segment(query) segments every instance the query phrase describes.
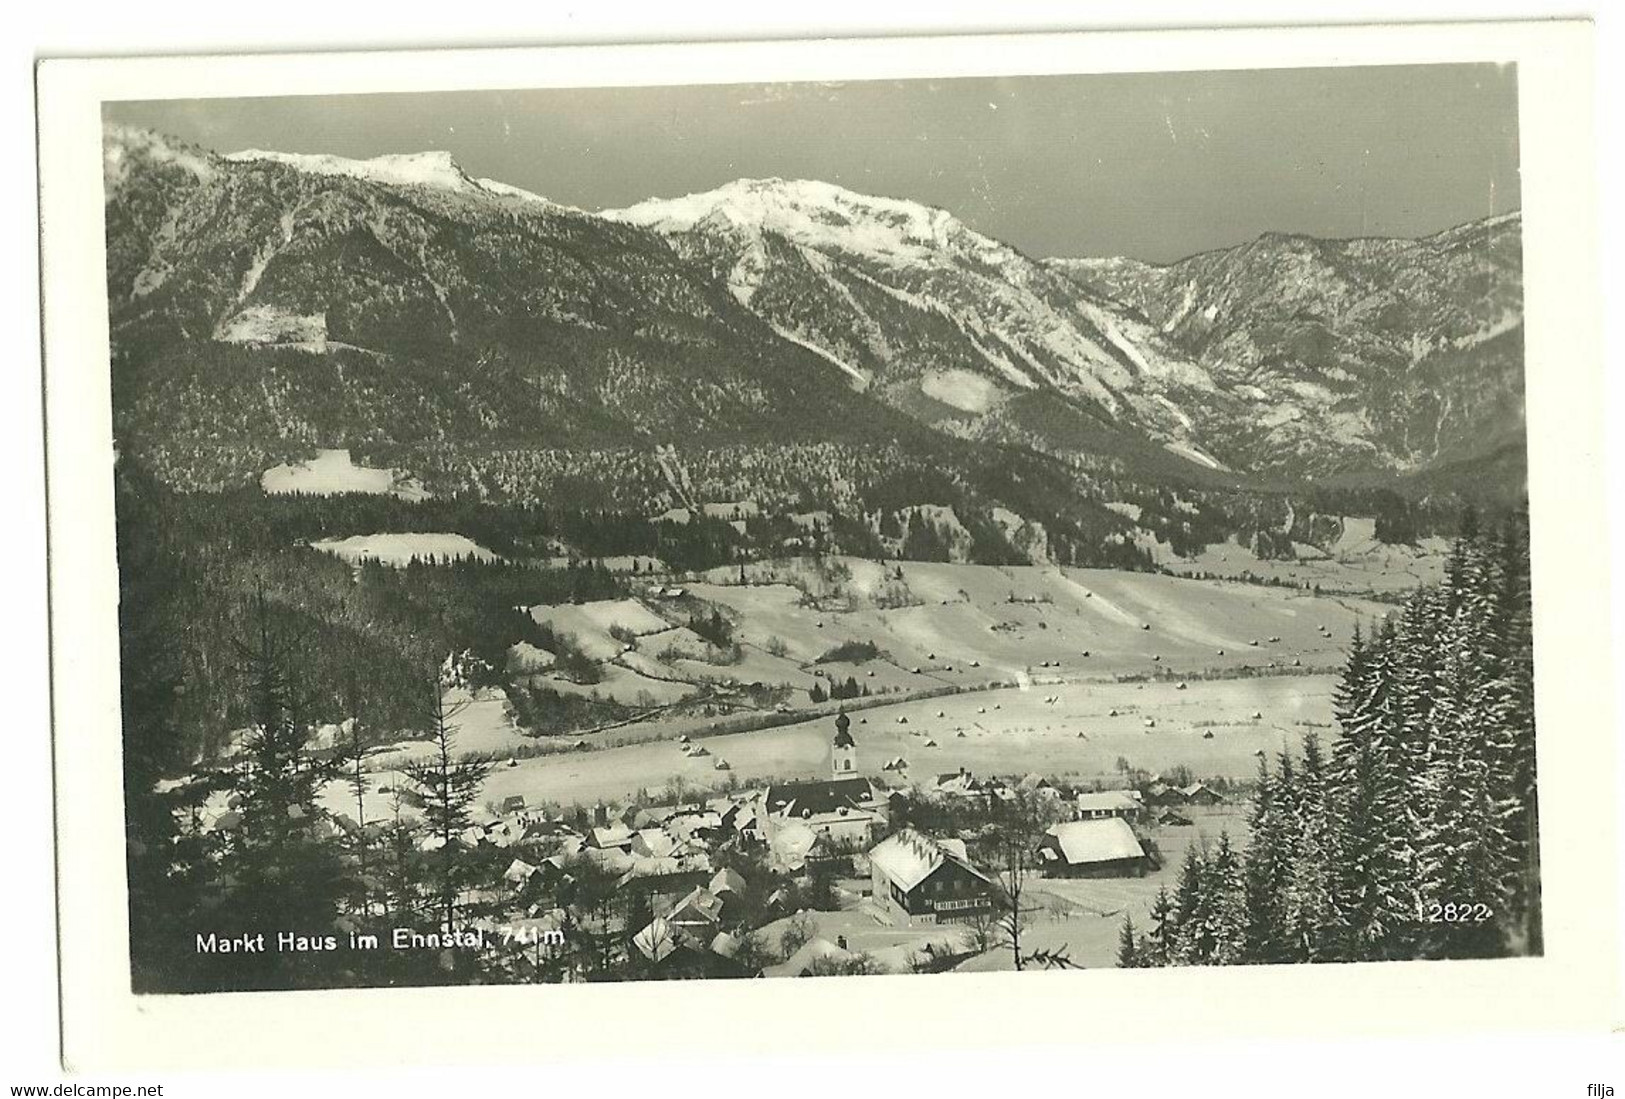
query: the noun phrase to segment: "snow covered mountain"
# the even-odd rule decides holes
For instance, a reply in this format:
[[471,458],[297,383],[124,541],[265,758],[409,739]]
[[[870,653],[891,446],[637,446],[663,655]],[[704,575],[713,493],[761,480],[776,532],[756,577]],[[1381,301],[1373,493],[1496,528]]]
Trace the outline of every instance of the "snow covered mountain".
[[680,253],[706,265],[736,298],[786,338],[816,350],[862,389],[941,430],[969,437],[1020,442],[1063,454],[1090,452],[1110,433],[1151,439],[1201,466],[1225,468],[1205,447],[1197,423],[1205,411],[1232,403],[1207,373],[1144,319],[1078,287],[1067,276],[969,228],[948,212],[905,200],[861,195],[821,181],[737,180],[711,192],[642,203],[601,216],[665,233]]
[[645,514],[747,498],[772,515],[823,511],[849,524],[847,543],[863,543],[857,516],[926,505],[953,509],[991,552],[1005,552],[992,515],[1007,516],[1054,559],[1103,563],[1134,555],[1130,523],[1104,506],[1103,492],[1054,458],[945,435],[859,390],[823,353],[777,333],[718,280],[651,229],[587,214],[472,178],[443,155],[356,161],[261,154],[223,157],[149,134],[113,130],[105,138],[106,225],[116,433],[122,452],[180,491],[256,489],[265,470],[341,447],[371,467],[401,470],[435,497],[464,493],[528,505],[559,504]]
[[[939,498],[996,484],[1034,499],[1037,484],[1101,502],[1100,478],[1233,489],[1253,478],[1388,477],[1491,463],[1503,473],[1522,440],[1520,220],[1513,215],[1416,241],[1324,241],[1278,235],[1160,267],[1129,260],[1036,260],[933,207],[813,181],[740,180],[704,193],[592,214],[466,172],[445,152],[357,160],[253,150],[222,156],[140,131],[109,128],[104,142],[109,281],[121,426],[182,484],[233,484],[305,447],[404,448],[388,462],[451,488],[535,495],[587,460],[558,457],[704,445],[750,447],[752,490],[848,504],[890,476],[937,481]],[[1012,455],[1046,456],[1023,482]],[[666,464],[648,462],[657,480],[678,482]],[[623,468],[600,488],[636,482]]]

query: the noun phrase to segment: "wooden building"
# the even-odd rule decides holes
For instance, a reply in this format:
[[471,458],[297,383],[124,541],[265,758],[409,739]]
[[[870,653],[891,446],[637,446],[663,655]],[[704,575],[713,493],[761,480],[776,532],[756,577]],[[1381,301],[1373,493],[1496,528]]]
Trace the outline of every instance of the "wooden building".
[[907,828],[882,841],[869,851],[874,904],[894,925],[906,926],[967,922],[992,912],[998,890],[992,879],[969,862],[962,840],[936,840]]
[[1152,863],[1131,827],[1121,817],[1109,817],[1100,819],[1065,822],[1051,826],[1039,844],[1038,855],[1047,877],[1088,877],[1143,876]]

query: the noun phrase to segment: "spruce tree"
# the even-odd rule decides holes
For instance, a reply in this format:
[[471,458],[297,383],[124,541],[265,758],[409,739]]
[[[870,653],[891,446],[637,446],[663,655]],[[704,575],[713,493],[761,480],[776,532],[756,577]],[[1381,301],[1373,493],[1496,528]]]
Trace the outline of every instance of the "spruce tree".
[[1142,966],[1140,955],[1140,945],[1137,939],[1131,915],[1126,915],[1120,932],[1117,962],[1119,968],[1136,968]]
[[1277,784],[1270,774],[1266,760],[1260,757],[1258,774],[1249,820],[1251,838],[1243,859],[1242,886],[1244,915],[1245,959],[1256,964],[1285,961],[1282,939],[1282,912],[1281,899],[1287,867],[1282,856],[1282,823],[1277,804]]
[[1285,917],[1290,956],[1297,961],[1315,962],[1330,959],[1330,944],[1336,934],[1336,918],[1332,895],[1332,863],[1337,858],[1327,797],[1326,777],[1318,737],[1312,732],[1305,738],[1291,825],[1296,837],[1286,892]]
[[1175,952],[1178,930],[1177,918],[1173,900],[1165,885],[1159,887],[1150,909],[1151,926],[1144,939],[1138,955],[1142,966],[1167,966],[1175,963]]
[[464,682],[451,659],[441,674],[428,680],[430,727],[434,752],[428,760],[408,765],[405,773],[423,803],[424,829],[436,845],[434,890],[441,924],[447,931],[456,930],[457,897],[470,882],[468,859],[461,835],[472,825],[470,813],[479,789],[489,772],[489,765],[454,758],[455,718],[466,706],[465,701],[447,705],[446,693]]
[[1220,838],[1204,869],[1204,892],[1208,900],[1207,920],[1211,962],[1220,965],[1240,964],[1247,959],[1247,909],[1241,857],[1232,845],[1228,832],[1221,832]]
[[[275,629],[263,590],[254,599],[255,617],[250,638],[239,643],[246,694],[253,722],[242,742],[243,763],[229,772],[227,787],[238,818],[221,855],[221,877],[227,884],[222,923],[233,932],[272,936],[281,931],[316,936],[334,931],[342,899],[351,887],[329,815],[318,800],[325,785],[341,776],[337,760],[317,758],[306,750],[310,729],[303,716],[305,702],[295,646]],[[297,953],[269,952],[251,961],[245,956],[219,975],[223,987],[288,987],[325,980],[315,959]]]
[[1174,964],[1187,965],[1207,964],[1211,957],[1211,944],[1207,922],[1208,905],[1204,896],[1205,858],[1194,842],[1187,848],[1173,898],[1173,921],[1175,933],[1172,939],[1171,959]]

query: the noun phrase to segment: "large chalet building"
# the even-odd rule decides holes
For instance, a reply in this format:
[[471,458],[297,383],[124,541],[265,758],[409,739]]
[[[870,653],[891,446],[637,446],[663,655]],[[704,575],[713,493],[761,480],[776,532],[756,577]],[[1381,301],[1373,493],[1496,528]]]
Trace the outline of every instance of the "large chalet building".
[[965,922],[990,914],[994,907],[997,888],[992,879],[970,863],[962,840],[933,839],[907,828],[883,840],[869,851],[873,903],[894,925],[909,926]]

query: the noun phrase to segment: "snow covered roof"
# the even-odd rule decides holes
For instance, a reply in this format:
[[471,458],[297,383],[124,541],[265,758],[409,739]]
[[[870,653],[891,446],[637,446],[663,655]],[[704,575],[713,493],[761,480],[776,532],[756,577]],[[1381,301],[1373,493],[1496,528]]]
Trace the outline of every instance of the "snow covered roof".
[[662,857],[674,854],[678,843],[677,839],[662,828],[646,828],[637,832],[632,838],[632,850],[634,854],[656,857]]
[[594,846],[602,848],[628,846],[633,838],[633,834],[631,830],[622,825],[605,827],[601,826],[593,829],[591,835],[591,841]]
[[690,923],[700,921],[715,924],[720,921],[723,904],[723,900],[706,888],[698,886],[677,902],[668,918],[671,923],[676,924]]
[[887,838],[869,851],[870,866],[879,868],[886,877],[905,892],[912,890],[947,861],[951,861],[984,880],[986,876],[968,862],[963,841],[934,839],[909,829],[905,829]]
[[718,895],[730,892],[738,893],[743,891],[747,886],[746,880],[736,871],[730,868],[725,867],[717,871],[707,886],[711,892]]
[[657,917],[648,925],[634,936],[633,943],[644,956],[651,961],[660,962],[677,950],[680,945],[675,931],[666,919]]
[[1054,837],[1063,858],[1070,866],[1144,857],[1145,853],[1140,843],[1127,823],[1120,818],[1112,817],[1102,819],[1059,823],[1048,829],[1047,835]]
[[814,938],[806,943],[784,962],[763,969],[763,975],[770,977],[804,977],[815,963],[827,959],[838,962],[850,960],[855,956],[823,938]]
[[1140,800],[1128,791],[1117,790],[1088,793],[1077,794],[1076,805],[1080,810],[1091,811],[1110,811],[1137,810],[1142,808]]
[[776,829],[770,841],[770,848],[775,861],[780,865],[792,868],[802,865],[818,837],[818,833],[801,821],[792,821],[783,827]]

